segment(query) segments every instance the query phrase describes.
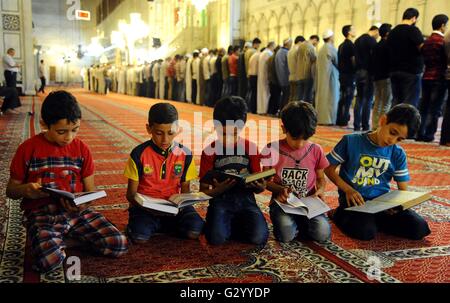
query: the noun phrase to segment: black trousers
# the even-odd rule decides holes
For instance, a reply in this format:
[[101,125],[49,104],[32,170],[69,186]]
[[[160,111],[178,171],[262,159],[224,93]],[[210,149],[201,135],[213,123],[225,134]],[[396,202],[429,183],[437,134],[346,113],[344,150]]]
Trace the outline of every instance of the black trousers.
[[16,88],[17,76],[17,72],[10,72],[12,71],[5,70],[4,72],[5,82],[6,80],[6,85],[7,87]]
[[45,93],[44,92],[44,91],[46,84],[46,78],[44,77],[40,77],[41,83],[41,87],[40,85],[39,92]]
[[450,80],[447,80],[447,97],[446,106],[444,112],[444,118],[442,123],[440,144],[444,145],[450,143]]
[[390,215],[385,212],[374,214],[369,214],[345,210],[344,207],[338,207],[333,217],[335,223],[344,233],[353,238],[361,240],[370,240],[374,238],[379,231],[392,235],[413,240],[419,240],[430,234],[430,230],[427,222],[423,218],[413,211],[409,209]]
[[0,96],[4,96],[4,100],[3,103],[1,107],[1,112],[5,112],[9,109],[14,109],[21,106],[21,104],[20,100],[18,96],[18,93],[16,88],[6,87],[0,87]]

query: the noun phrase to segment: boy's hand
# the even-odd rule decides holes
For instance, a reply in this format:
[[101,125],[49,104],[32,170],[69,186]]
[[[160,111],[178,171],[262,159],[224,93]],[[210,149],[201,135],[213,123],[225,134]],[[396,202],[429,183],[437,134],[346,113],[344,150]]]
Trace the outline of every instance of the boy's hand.
[[60,198],[59,203],[60,201],[60,204],[67,212],[72,213],[79,213],[80,211],[78,207],[74,205],[73,204],[72,202],[63,198]]
[[286,204],[290,193],[291,192],[289,188],[283,188],[283,190],[278,193],[275,198],[278,202]]
[[324,200],[325,194],[324,195],[324,190],[322,189],[317,189],[315,193],[311,196],[317,198],[318,198],[322,200]]
[[363,198],[359,192],[353,189],[350,190],[345,192],[346,196],[346,199],[348,207],[363,205],[365,202]]
[[27,183],[25,186],[24,191],[24,195],[22,195],[26,198],[33,199],[37,199],[49,197],[49,194],[44,192],[41,190],[42,186],[40,182],[40,180],[39,180],[35,183]]
[[221,193],[222,193],[230,189],[235,185],[237,181],[236,180],[231,178],[227,178],[225,181],[221,182],[219,182],[215,179],[213,179],[214,187],[215,190]]
[[246,189],[247,188],[253,189],[255,192],[259,193],[264,191],[266,187],[267,183],[266,180],[262,179],[261,180],[257,180],[250,183],[246,185]]

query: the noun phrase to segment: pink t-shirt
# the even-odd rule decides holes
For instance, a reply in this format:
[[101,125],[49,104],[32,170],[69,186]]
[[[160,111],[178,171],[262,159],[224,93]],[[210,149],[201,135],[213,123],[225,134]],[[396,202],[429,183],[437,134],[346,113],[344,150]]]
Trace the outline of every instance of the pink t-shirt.
[[267,145],[261,152],[261,162],[263,167],[272,167],[276,169],[276,174],[273,181],[278,184],[290,187],[293,193],[299,198],[307,196],[308,193],[315,190],[316,176],[316,170],[323,169],[327,167],[329,163],[324,154],[321,146],[311,142],[307,142],[305,146],[299,149],[294,149],[290,147],[285,139],[279,141],[273,142]]

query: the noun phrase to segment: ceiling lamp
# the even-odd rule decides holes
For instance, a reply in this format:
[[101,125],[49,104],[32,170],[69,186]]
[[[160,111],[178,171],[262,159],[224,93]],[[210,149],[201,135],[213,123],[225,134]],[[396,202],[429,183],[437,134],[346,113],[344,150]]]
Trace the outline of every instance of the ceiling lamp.
[[191,0],[192,3],[198,11],[203,11],[205,9],[209,2],[209,0]]

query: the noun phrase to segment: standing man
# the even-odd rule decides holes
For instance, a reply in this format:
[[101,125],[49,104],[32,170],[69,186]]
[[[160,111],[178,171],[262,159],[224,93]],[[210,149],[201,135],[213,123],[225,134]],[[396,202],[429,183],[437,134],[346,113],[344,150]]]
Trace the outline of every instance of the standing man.
[[282,108],[287,104],[289,100],[290,88],[289,79],[290,71],[288,65],[288,53],[292,46],[293,39],[289,38],[283,41],[283,46],[277,53],[275,57],[275,68],[279,86],[281,90],[282,96],[281,101],[280,108]]
[[306,39],[302,36],[297,36],[294,42],[294,46],[289,50],[288,55],[289,78],[290,93],[289,94],[289,101],[292,101],[296,100],[297,95],[298,75],[297,63],[298,59],[298,51],[300,44],[304,42],[305,40]]
[[417,107],[419,102],[421,87],[421,74],[423,70],[424,63],[421,51],[424,41],[421,31],[415,25],[419,16],[418,10],[414,8],[409,8],[404,12],[401,24],[397,25],[390,33],[387,40],[388,46],[390,50],[390,74],[393,97],[393,106],[402,103],[407,103]]
[[447,28],[447,24],[449,19],[447,15],[441,14],[435,16],[432,21],[433,32],[425,42],[422,48],[422,52],[424,57],[425,67],[422,83],[423,90],[422,95],[422,99],[419,108],[422,122],[417,137],[417,141],[432,142],[434,140],[438,125],[438,120],[441,115],[442,108],[444,101],[446,90],[446,83],[445,78],[447,67],[447,58],[445,50],[444,34]]
[[340,99],[339,101],[336,125],[339,126],[346,127],[350,119],[350,109],[354,95],[355,85],[355,47],[353,41],[355,37],[355,28],[351,25],[345,25],[342,29],[342,33],[346,39],[339,46],[338,52],[340,91]]
[[369,30],[369,32],[362,35],[355,41],[356,78],[357,88],[357,98],[354,110],[354,131],[360,131],[362,126],[362,131],[368,131],[370,127],[369,123],[371,110],[373,101],[373,92],[374,92],[372,75],[373,73],[371,66],[371,61],[373,50],[377,44],[376,40],[379,36],[379,30],[377,26],[372,26]]
[[39,77],[41,81],[41,86],[38,91],[39,92],[45,93],[45,91],[44,90],[46,85],[45,70],[44,60],[40,60],[39,68],[38,71]]
[[316,35],[312,35],[309,40],[304,42],[300,44],[298,48],[297,55],[298,56],[296,69],[298,74],[298,84],[296,90],[296,100],[305,101],[313,104],[313,93],[315,64],[317,59],[316,50],[319,41],[319,37]]
[[386,41],[392,26],[391,24],[385,23],[380,26],[379,31],[381,38],[380,42],[375,47],[373,51],[372,61],[373,63],[374,91],[375,98],[372,116],[372,130],[376,130],[379,125],[379,118],[390,110],[392,100],[391,83],[389,77],[389,50]]
[[332,30],[328,29],[323,33],[324,44],[318,54],[317,63],[317,86],[315,104],[316,107],[318,124],[325,125],[334,125],[336,121],[337,107],[339,96],[339,81],[338,60],[337,51],[333,44],[334,44],[334,34]]
[[4,74],[6,85],[7,87],[16,88],[17,74],[19,70],[20,65],[16,64],[16,63],[13,58],[15,55],[15,51],[12,47],[7,50],[7,54],[3,57],[3,62]]
[[270,41],[267,47],[260,55],[258,63],[257,90],[257,114],[265,114],[268,112],[270,95],[269,78],[269,68],[268,64],[269,58],[273,56],[275,48],[275,43]]

